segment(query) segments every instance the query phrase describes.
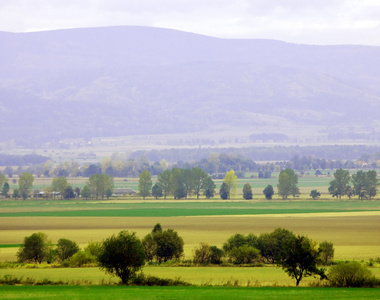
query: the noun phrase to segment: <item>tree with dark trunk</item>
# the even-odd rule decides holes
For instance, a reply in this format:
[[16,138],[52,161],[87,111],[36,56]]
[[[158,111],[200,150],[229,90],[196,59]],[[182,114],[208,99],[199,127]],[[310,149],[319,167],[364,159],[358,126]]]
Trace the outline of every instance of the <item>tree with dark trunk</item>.
[[98,259],[101,268],[111,275],[115,275],[119,277],[123,284],[128,284],[135,275],[137,271],[141,269],[145,262],[145,255],[144,248],[140,240],[137,238],[135,233],[130,233],[127,231],[121,231],[118,235],[114,235],[103,241]]

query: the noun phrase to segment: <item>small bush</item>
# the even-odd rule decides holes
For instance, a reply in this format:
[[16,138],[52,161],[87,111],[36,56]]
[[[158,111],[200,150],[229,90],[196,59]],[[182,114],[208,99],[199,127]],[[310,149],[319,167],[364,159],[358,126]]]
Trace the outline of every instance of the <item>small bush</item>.
[[224,251],[216,246],[210,246],[210,252],[211,250],[210,257],[210,263],[213,264],[220,264],[222,263],[222,259],[224,255]]
[[331,267],[328,277],[330,281],[331,286],[338,287],[371,287],[380,286],[380,280],[373,275],[370,271],[358,262],[352,261],[354,262],[341,263]]
[[211,250],[209,245],[204,243],[200,243],[199,247],[194,250],[193,261],[196,264],[206,264],[210,263]]
[[192,285],[188,283],[179,279],[179,278],[174,279],[170,279],[160,278],[153,276],[146,276],[142,273],[139,273],[132,281],[132,285],[143,286],[188,286]]
[[0,285],[50,285],[65,285],[69,284],[67,282],[59,281],[53,281],[49,279],[45,278],[39,281],[36,280],[28,277],[25,279],[22,277],[19,278],[11,275],[4,275],[4,277],[0,279]]
[[2,278],[0,278],[0,285],[14,285],[22,283],[22,277],[20,278],[15,277],[11,275],[4,275],[4,277]]
[[0,269],[9,269],[16,268],[25,267],[26,264],[25,263],[13,262],[0,262]]
[[92,242],[92,241],[88,243],[88,244],[84,249],[84,250],[92,255],[97,258],[100,255],[101,251],[101,243],[99,242]]
[[85,265],[93,265],[97,264],[97,258],[93,255],[87,251],[79,251],[69,258],[62,262],[62,266],[65,267],[81,267]]
[[229,257],[232,262],[236,264],[250,264],[259,259],[260,255],[260,251],[252,246],[244,245],[243,246],[234,248],[229,252]]

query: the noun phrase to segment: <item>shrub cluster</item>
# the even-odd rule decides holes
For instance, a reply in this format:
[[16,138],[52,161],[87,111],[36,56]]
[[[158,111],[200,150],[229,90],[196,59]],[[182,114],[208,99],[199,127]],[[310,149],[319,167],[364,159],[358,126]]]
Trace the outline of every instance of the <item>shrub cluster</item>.
[[[296,286],[305,277],[318,275],[321,279],[329,278],[329,285],[335,287],[380,287],[380,279],[376,278],[368,269],[358,262],[341,262],[332,266],[327,277],[319,265],[326,265],[331,264],[334,256],[334,248],[332,243],[325,241],[318,245],[306,236],[296,235],[291,231],[281,228],[276,228],[273,232],[263,233],[258,236],[253,234],[243,235],[238,233],[231,236],[223,245],[223,249],[203,243],[194,249],[193,260],[182,262],[183,266],[214,264],[221,264],[225,261],[235,264],[257,265],[262,263],[275,264],[282,267],[287,274],[296,280]],[[142,241],[136,237],[135,233],[123,231],[101,242],[91,242],[81,251],[75,242],[65,239],[60,239],[55,249],[44,233],[35,233],[24,239],[24,243],[18,251],[19,262],[41,263],[43,261],[50,263],[57,259],[65,267],[77,267],[98,265],[107,272],[120,278],[123,284],[128,284],[150,286],[166,286],[189,285],[179,279],[163,279],[142,274],[135,275],[144,265],[147,261],[151,264],[169,264],[178,263],[178,259],[183,255],[183,240],[174,229],[163,230],[160,224],[156,224],[151,232]],[[12,285],[17,284],[58,284],[47,279],[39,282],[28,278],[25,280],[7,275],[0,279],[0,284]],[[380,259],[369,261],[372,265]]]
[[380,279],[376,278],[370,271],[358,262],[354,261],[348,262],[340,263],[331,267],[328,276],[331,286],[336,287],[376,287],[380,286]]
[[200,243],[198,248],[194,249],[193,262],[195,264],[221,264],[222,262],[222,258],[224,255],[224,251],[216,246],[211,246],[205,243]]
[[183,239],[179,236],[177,232],[172,229],[163,230],[160,224],[156,224],[153,229],[151,233],[147,235],[143,238],[142,243],[144,247],[146,257],[149,262],[155,260],[160,263],[162,262],[166,262],[173,259],[178,260],[183,254],[183,249],[184,243]]
[[24,243],[19,249],[17,256],[19,262],[32,262],[41,264],[44,260],[48,263],[52,263],[58,258],[59,262],[64,262],[68,260],[79,251],[79,246],[73,241],[66,239],[60,239],[55,249],[53,247],[46,234],[39,232],[24,238]]

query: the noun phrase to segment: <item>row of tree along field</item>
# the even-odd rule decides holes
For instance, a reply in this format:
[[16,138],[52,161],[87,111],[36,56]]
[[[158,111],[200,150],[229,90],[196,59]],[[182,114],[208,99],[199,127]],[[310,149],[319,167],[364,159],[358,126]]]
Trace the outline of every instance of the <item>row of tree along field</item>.
[[[202,194],[206,199],[214,198],[216,194],[216,186],[211,176],[199,168],[186,169],[174,168],[158,174],[154,184],[150,172],[146,169],[139,175],[138,186],[138,196],[144,198],[152,196],[157,199],[172,196],[176,199],[186,199],[194,197],[198,200]],[[26,172],[19,177],[18,186],[11,194],[7,176],[0,175],[1,193],[3,197],[21,198],[25,199],[31,196],[43,198],[59,198],[70,199],[80,197],[84,198],[107,199],[113,195],[114,185],[114,180],[112,176],[105,174],[96,174],[92,175],[82,189],[78,187],[73,188],[68,182],[66,177],[54,177],[50,186],[46,187],[42,190],[33,190],[34,176]],[[348,170],[339,169],[333,175],[334,179],[330,181],[328,191],[334,197],[340,198],[344,196],[351,197],[356,196],[360,199],[371,199],[376,196],[380,185],[380,181],[377,177],[377,172],[373,170],[366,171],[360,170],[351,175]],[[300,195],[298,184],[298,176],[293,169],[288,168],[281,171],[278,178],[277,190],[280,197],[285,200],[290,196],[296,197]],[[219,193],[220,199],[236,199],[238,180],[234,170],[226,171]],[[242,189],[243,198],[249,200],[253,198],[252,186],[247,182]],[[262,192],[267,200],[271,200],[275,192],[272,185],[267,185]],[[317,199],[320,195],[319,190],[311,190],[310,197]]]
[[[258,235],[250,234],[246,236],[239,234],[234,234],[224,243],[222,248],[204,243],[200,243],[194,250],[192,260],[181,261],[183,254],[184,241],[174,229],[163,230],[160,224],[156,224],[151,232],[141,240],[133,233],[122,231],[100,242],[90,242],[82,251],[74,241],[62,238],[58,240],[57,245],[52,245],[46,234],[39,232],[25,238],[17,254],[19,262],[41,263],[45,261],[49,264],[54,264],[63,267],[71,267],[98,266],[106,272],[119,278],[123,284],[135,284],[143,278],[135,273],[143,268],[145,264],[160,264],[172,261],[188,266],[211,265],[226,266],[243,264],[252,267],[256,267],[271,264],[280,266],[291,278],[295,278],[297,287],[302,279],[309,276],[317,276],[321,279],[328,279],[331,286],[380,286],[380,280],[372,275],[370,271],[357,262],[343,263],[334,263],[334,248],[332,243],[325,241],[319,244],[305,236],[297,235],[286,229],[278,228],[271,232]],[[323,265],[333,265],[327,275]]]
[[272,172],[279,172],[285,168],[293,169],[302,174],[311,172],[314,170],[319,170],[324,173],[328,173],[324,170],[333,170],[341,168],[348,169],[373,169],[380,165],[380,155],[378,160],[368,163],[369,159],[361,160],[330,160],[317,158],[314,156],[304,156],[300,157],[296,155],[292,159],[287,161],[263,162],[258,163],[239,155],[220,153],[221,154],[212,153],[206,158],[190,161],[180,161],[169,163],[164,159],[157,161],[150,161],[146,156],[142,156],[132,159],[125,155],[116,154],[111,157],[105,157],[98,163],[94,163],[80,164],[74,161],[56,164],[51,160],[47,160],[41,163],[29,164],[15,168],[8,165],[3,170],[4,174],[11,178],[15,175],[21,176],[22,173],[26,172],[38,177],[89,177],[95,174],[103,173],[115,177],[138,177],[144,170],[148,170],[153,176],[157,175],[168,169],[177,168],[185,169],[200,168],[212,176],[213,180],[217,178],[222,179],[224,174],[230,170],[234,170],[238,178],[244,178],[247,174],[261,178],[269,178]]

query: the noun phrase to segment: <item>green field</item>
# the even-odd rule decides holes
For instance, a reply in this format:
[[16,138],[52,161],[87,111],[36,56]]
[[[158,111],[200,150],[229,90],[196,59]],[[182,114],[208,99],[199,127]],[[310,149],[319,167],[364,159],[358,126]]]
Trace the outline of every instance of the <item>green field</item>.
[[73,300],[80,299],[109,299],[113,300],[124,299],[297,299],[379,299],[380,295],[380,289],[313,288],[245,288],[223,287],[134,287],[112,286],[5,286],[0,288],[0,299],[69,299]]
[[189,201],[183,200],[174,202],[162,200],[159,202],[139,201],[138,203],[126,201],[58,201],[0,201],[0,217],[109,217],[165,217],[188,216],[207,216],[230,215],[262,215],[285,214],[343,212],[380,211],[380,201],[375,200],[367,201],[349,200],[351,201],[304,201],[300,200],[276,201],[216,201],[212,202],[200,201]]
[[[184,259],[191,259],[195,247],[204,242],[221,247],[228,237],[237,232],[244,234],[253,233],[258,235],[265,232],[269,232],[278,227],[290,229],[297,234],[307,235],[317,242],[327,240],[335,243],[335,259],[347,259],[366,260],[380,256],[380,200],[365,201],[353,200],[279,200],[227,201],[213,200],[209,201],[183,200],[178,201],[168,200],[112,200],[99,201],[93,200],[54,200],[0,201],[0,261],[15,261],[17,251],[24,237],[38,231],[45,232],[54,245],[60,237],[75,240],[82,248],[90,241],[99,241],[124,229],[135,231],[140,238],[148,234],[156,223],[161,223],[163,228],[174,228],[185,241]],[[50,268],[43,268],[8,268],[0,269],[0,278],[8,274],[12,276],[42,280],[46,278],[51,280],[68,282],[70,286],[0,286],[0,299],[89,299],[155,299],[159,298],[172,299],[242,299],[246,298],[265,299],[293,299],[297,297],[309,299],[352,299],[371,298],[376,299],[380,297],[380,289],[351,289],[311,288],[310,285],[319,281],[313,278],[305,278],[301,283],[302,288],[278,288],[292,286],[296,283],[280,268],[271,266],[259,267],[163,267],[145,266],[143,272],[147,275],[173,279],[177,277],[197,287],[163,288],[104,286],[98,285],[118,282],[117,278],[112,278],[97,268]],[[376,276],[380,276],[379,266],[370,269]],[[236,284],[239,288],[231,287]]]

